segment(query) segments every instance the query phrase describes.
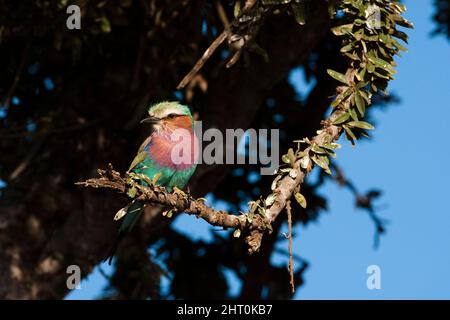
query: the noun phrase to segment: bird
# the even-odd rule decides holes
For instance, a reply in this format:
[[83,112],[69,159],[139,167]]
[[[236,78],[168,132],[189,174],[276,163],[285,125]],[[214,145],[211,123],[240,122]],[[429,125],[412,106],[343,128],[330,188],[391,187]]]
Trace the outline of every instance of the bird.
[[[141,123],[151,125],[150,135],[143,141],[126,174],[138,177],[138,183],[142,185],[148,185],[148,181],[152,181],[156,185],[164,187],[168,192],[181,191],[188,182],[195,171],[197,165],[198,139],[194,131],[194,120],[189,107],[176,101],[166,102],[156,103],[148,109],[148,117],[144,118]],[[110,265],[117,249],[122,240],[131,230],[138,220],[144,210],[145,202],[138,200],[134,200],[126,206],[118,211],[113,220],[123,220],[119,228],[117,236],[105,260]]]

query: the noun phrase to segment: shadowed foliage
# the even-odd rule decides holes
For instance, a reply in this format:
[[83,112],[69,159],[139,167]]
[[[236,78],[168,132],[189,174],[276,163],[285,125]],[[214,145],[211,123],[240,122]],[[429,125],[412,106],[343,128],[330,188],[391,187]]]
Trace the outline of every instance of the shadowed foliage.
[[433,17],[436,22],[436,27],[434,31],[435,34],[443,34],[450,38],[450,1],[448,0],[435,0],[435,12]]

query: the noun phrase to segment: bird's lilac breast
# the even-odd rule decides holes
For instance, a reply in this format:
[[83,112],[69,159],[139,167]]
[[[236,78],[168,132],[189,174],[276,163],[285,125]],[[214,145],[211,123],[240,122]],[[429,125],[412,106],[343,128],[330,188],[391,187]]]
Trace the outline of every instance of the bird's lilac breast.
[[185,170],[190,168],[195,165],[198,157],[198,149],[199,147],[196,135],[191,130],[183,129],[170,132],[156,133],[152,136],[150,144],[146,148],[149,154],[149,157],[159,166],[176,170]]

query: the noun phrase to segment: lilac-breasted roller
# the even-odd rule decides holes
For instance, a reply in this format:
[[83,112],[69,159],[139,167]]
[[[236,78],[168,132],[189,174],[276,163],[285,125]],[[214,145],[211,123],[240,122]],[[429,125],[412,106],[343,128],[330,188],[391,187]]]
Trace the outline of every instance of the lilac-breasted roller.
[[[147,181],[154,181],[158,185],[165,187],[167,191],[172,192],[174,188],[181,189],[186,185],[196,168],[196,159],[198,148],[198,141],[193,129],[194,122],[189,108],[177,102],[161,102],[149,108],[148,112],[149,116],[140,122],[152,124],[152,131],[149,137],[143,142],[129,168],[128,172],[136,177],[144,175]],[[117,248],[122,239],[132,228],[144,210],[144,202],[135,200],[117,212],[114,220],[123,219],[116,239],[106,259],[110,264]],[[146,181],[140,178],[139,183],[147,185]]]

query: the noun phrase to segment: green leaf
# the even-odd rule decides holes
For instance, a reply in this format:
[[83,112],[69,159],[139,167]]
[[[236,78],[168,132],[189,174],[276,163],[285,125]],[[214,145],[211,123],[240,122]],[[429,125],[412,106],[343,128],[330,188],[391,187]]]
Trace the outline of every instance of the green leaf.
[[273,181],[271,185],[271,189],[272,191],[276,189],[277,188],[277,184],[278,182],[282,177],[282,175],[278,175]]
[[344,99],[351,95],[352,91],[352,88],[348,87],[346,87],[346,88],[342,95],[342,99]]
[[358,110],[361,116],[364,117],[365,113],[365,109],[366,107],[365,102],[360,93],[359,90],[355,92],[355,102]]
[[404,32],[397,30],[396,29],[393,33],[394,36],[400,39],[406,43],[408,43],[408,35]]
[[393,45],[398,49],[405,52],[408,52],[408,49],[400,44],[398,41],[394,40],[393,41]]
[[364,53],[367,52],[367,48],[366,44],[362,39],[360,42],[363,48]]
[[404,27],[408,28],[413,29],[414,27],[413,23],[412,23],[406,19],[402,18],[401,20],[397,21],[397,24],[403,27]]
[[294,196],[296,200],[302,208],[306,208],[307,207],[307,203],[306,199],[301,193],[297,192]]
[[290,162],[289,158],[287,154],[284,154],[281,159],[282,159],[282,160],[284,163],[289,164]]
[[359,82],[356,86],[357,89],[360,89],[365,87],[370,83],[366,82],[360,81],[362,82]]
[[345,122],[349,119],[350,115],[349,113],[343,113],[343,114],[337,117],[332,123],[334,125],[336,125],[341,124]]
[[170,210],[163,212],[163,216],[166,216],[168,218],[172,218],[173,214],[173,209],[170,209]]
[[105,33],[109,33],[111,32],[111,28],[109,20],[105,17],[104,16],[99,19],[100,23],[100,27],[101,31]]
[[331,150],[327,149],[326,150],[326,154],[332,157],[332,158],[336,158],[337,156],[335,152]]
[[344,127],[347,137],[347,139],[352,141],[356,141],[357,139],[355,135],[351,129],[346,125],[342,126]]
[[342,99],[337,99],[335,100],[331,103],[331,107],[334,108],[336,108],[342,101]]
[[355,25],[360,26],[366,23],[365,22],[365,21],[361,19],[355,19],[354,22]]
[[306,13],[305,2],[303,1],[301,1],[297,3],[292,3],[291,8],[295,18],[298,24],[303,25],[306,23]]
[[327,156],[323,155],[314,155],[312,158],[312,160],[326,172],[326,173],[331,174],[331,172],[329,168],[329,160]]
[[291,148],[289,148],[288,153],[289,162],[291,165],[292,166],[294,165],[296,158],[295,160],[295,155],[293,149]]
[[394,73],[395,71],[390,63],[380,58],[375,57],[368,55],[368,59],[378,67],[383,69],[390,73]]
[[327,73],[332,77],[337,80],[348,85],[349,85],[348,81],[344,74],[342,74],[336,71],[329,69],[327,69]]
[[137,190],[135,187],[131,187],[133,188],[128,189],[127,194],[130,198],[134,198],[136,196]]
[[349,126],[354,127],[367,130],[371,130],[376,129],[370,123],[362,121],[352,121],[346,124]]
[[353,24],[345,24],[347,25],[343,25],[332,28],[331,30],[336,36],[340,36],[351,33],[353,26]]
[[348,111],[353,121],[359,121],[356,111],[353,109],[349,109]]
[[311,148],[312,151],[317,154],[326,154],[326,151],[320,147],[316,145],[313,145]]
[[335,150],[341,148],[341,145],[337,143],[326,143],[321,146],[321,147],[331,150]]
[[275,202],[277,195],[276,193],[273,193],[269,195],[265,200],[265,204],[268,208],[270,206]]
[[234,16],[235,18],[238,17],[239,13],[240,15],[241,7],[240,0],[236,0],[235,2],[234,9]]
[[370,104],[370,100],[371,102],[369,94],[366,91],[362,90],[360,92],[361,95],[365,100],[367,104]]
[[343,53],[351,51],[353,48],[353,44],[349,44],[345,46],[340,49],[341,52]]

